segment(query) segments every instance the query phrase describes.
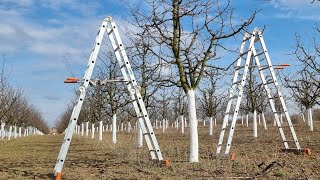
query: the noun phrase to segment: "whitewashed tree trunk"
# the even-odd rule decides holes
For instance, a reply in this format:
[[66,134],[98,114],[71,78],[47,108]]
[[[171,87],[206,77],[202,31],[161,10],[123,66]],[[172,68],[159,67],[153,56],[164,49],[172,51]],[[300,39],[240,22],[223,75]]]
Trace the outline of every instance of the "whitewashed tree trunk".
[[209,135],[212,136],[213,134],[213,117],[210,117],[209,126]]
[[280,123],[283,124],[283,114],[280,114]]
[[258,136],[257,133],[257,117],[256,110],[254,110],[253,119],[253,137],[257,137]]
[[130,133],[131,131],[131,123],[129,121],[128,123],[127,127],[128,125],[127,132]]
[[214,120],[214,126],[216,126],[217,122],[216,117]]
[[313,123],[312,110],[311,108],[308,108],[308,119],[310,131],[313,131]]
[[158,120],[156,118],[155,123],[155,129],[158,129]]
[[206,122],[204,118],[203,120],[203,124],[204,128],[206,126]]
[[124,126],[122,121],[121,126],[121,131],[125,130],[124,129]]
[[116,144],[117,140],[117,134],[116,136],[117,132],[117,123],[116,125],[117,121],[116,123],[117,119],[116,114],[113,114],[112,117],[112,143],[115,144]]
[[302,112],[302,117],[304,123],[305,121],[305,117],[303,113]]
[[19,132],[18,137],[20,138],[22,134],[22,127],[19,127],[19,131],[18,129]]
[[14,129],[14,139],[17,139],[17,126],[15,124]]
[[199,151],[198,140],[198,136],[197,123],[198,125],[196,114],[195,91],[194,93],[194,90],[190,90],[187,92],[188,102],[188,112],[189,116],[190,134],[190,153],[189,162],[199,162]]
[[5,124],[3,121],[1,124],[1,138],[3,141],[5,134],[5,129],[4,131]]
[[89,122],[86,122],[86,137],[88,137],[89,133]]
[[81,136],[84,136],[84,123],[82,121],[81,126]]
[[181,123],[181,133],[184,134],[184,117],[185,116],[181,115],[180,114],[179,119]]
[[164,118],[162,121],[163,126],[162,124],[162,131],[164,134],[166,127],[166,120]]
[[[275,118],[276,117],[273,117],[274,121],[273,122],[273,126],[277,126],[277,124]],[[279,116],[278,117],[279,119]]]
[[95,123],[92,123],[91,126],[92,126],[91,129],[91,139],[94,139],[95,133]]
[[261,124],[261,120],[260,113],[258,115],[258,123]]
[[142,129],[139,123],[138,126],[138,140],[137,145],[138,143],[137,147],[140,148],[143,146],[143,134]]
[[241,116],[241,123],[243,126],[244,122],[244,118],[245,117]]
[[101,121],[99,121],[99,141],[102,141],[102,137],[103,127],[103,122]]
[[261,113],[263,122],[264,128],[266,131],[267,129],[267,128],[265,116],[263,112],[262,111],[262,115]]
[[188,125],[186,117],[184,119],[185,124],[184,122],[185,127],[188,127]]
[[106,128],[106,131],[109,131],[109,125],[107,123],[105,130]]
[[246,118],[246,125],[248,128],[249,124],[249,117],[247,113]]
[[8,140],[12,139],[11,138],[12,132],[12,126],[10,124],[9,129],[8,136]]

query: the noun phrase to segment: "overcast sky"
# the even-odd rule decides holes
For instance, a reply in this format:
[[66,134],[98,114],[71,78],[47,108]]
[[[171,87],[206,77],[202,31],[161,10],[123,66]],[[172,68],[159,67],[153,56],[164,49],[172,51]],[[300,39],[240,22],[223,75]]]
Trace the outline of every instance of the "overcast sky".
[[[98,28],[105,16],[112,16],[117,21],[122,21],[126,14],[123,14],[124,8],[118,0],[99,0],[95,1],[75,0],[0,0],[0,53],[6,56],[6,69],[10,76],[11,85],[23,89],[30,102],[39,108],[49,125],[53,125],[58,116],[63,112],[67,104],[73,96],[74,92],[74,87],[63,83],[64,78],[72,76],[82,77],[85,66],[93,45]],[[288,54],[293,51],[294,43],[294,34],[298,33],[306,37],[314,34],[313,28],[320,20],[320,3],[316,2],[312,4],[304,0],[280,0],[276,1],[258,0],[239,0],[231,2],[235,9],[235,14],[240,17],[248,17],[253,10],[258,9],[262,9],[253,23],[252,28],[256,26],[261,28],[264,24],[266,28],[264,36],[271,58],[274,63],[288,63],[291,58]],[[66,59],[69,63],[71,68],[67,66]],[[236,46],[240,45],[240,41]]]

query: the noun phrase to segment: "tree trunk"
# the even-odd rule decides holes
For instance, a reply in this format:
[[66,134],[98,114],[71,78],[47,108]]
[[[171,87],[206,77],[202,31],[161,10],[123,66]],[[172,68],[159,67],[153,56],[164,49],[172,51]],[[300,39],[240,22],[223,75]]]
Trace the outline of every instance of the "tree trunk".
[[162,121],[162,131],[164,134],[166,127],[166,120],[164,118]]
[[5,133],[4,129],[5,123],[2,122],[1,125],[1,138],[3,141],[4,137],[4,133]]
[[194,93],[194,90],[188,90],[187,94],[188,100],[188,110],[189,116],[190,134],[190,153],[189,162],[199,162],[199,155],[198,150],[199,152],[198,141],[198,136],[197,123],[198,125],[196,114],[195,91]]
[[9,129],[8,136],[8,140],[12,139],[11,138],[12,130],[12,126],[10,124]]
[[130,133],[131,131],[131,123],[129,121],[128,123],[127,127],[128,125],[127,132]]
[[313,131],[313,122],[312,113],[312,109],[310,108],[308,108],[308,119],[310,130],[311,131]]
[[136,147],[141,148],[143,145],[143,134],[142,129],[139,123],[138,124],[138,143],[137,141],[138,146]]
[[115,112],[112,116],[112,143],[115,144],[116,144],[117,140],[116,134],[117,132],[117,119],[116,114]]
[[179,119],[181,123],[181,133],[184,134],[184,116],[182,115],[180,115]]
[[210,117],[209,131],[209,135],[212,136],[213,134],[213,117]]
[[254,110],[253,119],[253,137],[257,137],[258,136],[257,133],[257,117],[256,110]]
[[246,125],[248,128],[249,124],[249,119],[248,121],[249,118],[247,113],[246,118]]
[[303,122],[305,122],[305,117],[303,113],[302,116]]
[[22,133],[22,127],[19,127],[19,133],[18,137],[20,138]]
[[86,137],[88,137],[89,131],[89,122],[86,122]]
[[17,126],[15,124],[14,129],[14,139],[17,139]]
[[102,141],[102,137],[103,127],[103,122],[101,121],[99,121],[99,141]]
[[92,123],[91,126],[92,126],[91,129],[91,139],[94,139],[95,133],[95,123]]

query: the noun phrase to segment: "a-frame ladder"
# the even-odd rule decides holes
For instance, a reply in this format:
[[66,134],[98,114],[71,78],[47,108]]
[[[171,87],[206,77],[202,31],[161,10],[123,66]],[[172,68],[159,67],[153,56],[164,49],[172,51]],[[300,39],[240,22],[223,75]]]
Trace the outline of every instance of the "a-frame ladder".
[[90,79],[92,75],[97,58],[101,45],[103,39],[106,31],[108,36],[116,57],[121,70],[123,76],[123,80],[126,84],[130,94],[133,105],[139,121],[139,124],[142,130],[148,148],[151,156],[152,161],[153,160],[166,162],[164,163],[168,166],[168,161],[163,161],[162,153],[161,153],[155,133],[153,129],[141,95],[139,86],[137,84],[136,79],[134,75],[127,55],[123,44],[118,31],[116,24],[111,17],[106,17],[103,22],[99,29],[92,52],[89,58],[88,64],[82,82],[75,78],[69,78],[64,82],[68,83],[72,83],[81,82],[82,84],[79,88],[80,94],[77,103],[74,108],[72,113],[68,127],[66,131],[64,139],[56,162],[54,170],[54,175],[57,179],[61,179],[61,173],[66,157],[74,131],[85,97],[88,86],[95,82]]
[[[246,33],[243,38],[240,48],[240,54],[235,69],[232,82],[232,86],[229,90],[228,102],[217,146],[216,156],[227,156],[231,155],[230,158],[234,158],[234,154],[230,154],[230,150],[240,106],[242,97],[244,92],[244,86],[246,81],[249,68],[257,68],[267,95],[270,106],[272,111],[283,142],[285,151],[290,151],[301,152],[301,148],[291,120],[278,82],[276,76],[275,71],[280,65],[273,67],[261,32],[258,28],[255,28],[252,34]],[[223,142],[226,129],[229,129],[229,134],[225,146],[225,154],[221,153],[224,142]],[[284,114],[288,124],[281,124],[279,117],[280,114]],[[275,100],[281,101],[282,110],[277,110],[275,106]],[[286,137],[284,129],[289,128],[290,132]],[[226,127],[229,119],[232,119],[230,127]],[[281,66],[286,66],[286,64],[282,64]],[[268,74],[265,77],[264,73]]]

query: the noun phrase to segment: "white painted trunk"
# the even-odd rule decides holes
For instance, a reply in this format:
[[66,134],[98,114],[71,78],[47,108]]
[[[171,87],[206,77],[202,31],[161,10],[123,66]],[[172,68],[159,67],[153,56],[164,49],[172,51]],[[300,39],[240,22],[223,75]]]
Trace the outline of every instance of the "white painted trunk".
[[273,119],[274,119],[273,123],[274,121],[273,126],[277,126],[277,124],[274,116]]
[[99,123],[99,141],[102,141],[102,137],[103,127],[103,123],[101,120]]
[[155,129],[158,129],[158,120],[156,118],[155,123]]
[[182,115],[180,115],[179,119],[181,123],[181,133],[184,134],[184,116]]
[[89,122],[86,122],[86,137],[88,137],[89,133]]
[[206,122],[204,118],[203,123],[204,128],[206,126]]
[[14,139],[17,139],[17,126],[15,124],[14,129]]
[[308,110],[308,119],[310,131],[313,131],[313,123],[312,110],[310,107]]
[[10,124],[9,129],[8,136],[8,140],[12,139],[11,138],[12,132],[12,126]]
[[92,126],[91,129],[91,139],[94,139],[95,133],[95,123],[92,123],[91,126]]
[[283,124],[283,114],[280,114],[280,123]]
[[303,113],[302,116],[303,122],[305,122],[305,117]]
[[163,122],[159,121],[159,126],[160,130],[162,127],[162,123]]
[[199,162],[199,155],[198,136],[197,123],[198,125],[196,114],[195,91],[194,93],[194,90],[190,90],[187,92],[188,102],[188,111],[189,117],[190,135],[190,153],[189,162]]
[[5,128],[5,123],[2,122],[1,125],[1,139],[3,140],[5,135],[4,126]]
[[18,137],[21,137],[22,133],[22,127],[19,127],[19,131],[18,129],[19,132]]
[[249,118],[247,113],[246,118],[246,125],[248,128],[249,124]]
[[241,123],[243,126],[244,122],[244,118],[245,117],[241,116]]
[[260,113],[258,115],[258,120],[259,124],[261,124],[261,120]]
[[213,117],[210,117],[209,126],[209,135],[212,136],[213,134]]
[[266,130],[267,130],[267,126],[265,116],[263,112],[262,111],[262,115],[261,113],[263,122],[264,128]]
[[188,127],[188,125],[186,117],[184,119],[185,124],[184,122],[185,127]]
[[164,134],[166,127],[166,120],[164,118],[162,121],[163,126],[162,127],[162,131]]
[[117,119],[116,114],[113,114],[112,117],[112,143],[115,144],[116,144],[117,140],[117,121],[116,123]]
[[125,124],[121,123],[121,131],[125,130],[124,129],[124,125]]
[[257,137],[258,136],[257,133],[257,117],[256,110],[254,110],[253,119],[253,137]]
[[131,131],[131,124],[132,123],[128,122],[128,126],[127,131],[129,134]]
[[216,126],[217,122],[216,117],[214,120],[214,126]]
[[138,126],[138,138],[137,147],[140,148],[143,146],[143,134],[142,129],[139,123]]

